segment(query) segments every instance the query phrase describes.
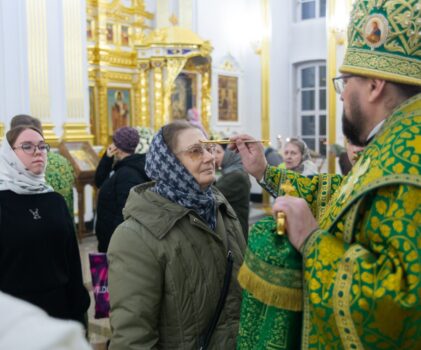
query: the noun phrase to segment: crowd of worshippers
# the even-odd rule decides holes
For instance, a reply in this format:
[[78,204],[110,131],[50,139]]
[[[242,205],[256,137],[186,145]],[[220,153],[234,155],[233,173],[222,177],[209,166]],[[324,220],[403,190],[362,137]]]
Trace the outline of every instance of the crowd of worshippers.
[[[343,102],[342,124],[351,166],[347,176],[320,173],[310,157],[310,151],[303,141],[292,137],[285,143],[281,163],[272,166],[261,142],[246,134],[233,135],[222,141],[208,136],[203,128],[186,120],[171,121],[154,133],[143,128],[122,127],[116,130],[100,161],[95,176],[95,183],[99,190],[95,230],[98,240],[98,251],[107,254],[111,336],[108,346],[111,350],[150,349],[335,349],[421,349],[421,242],[420,238],[421,216],[421,145],[419,141],[421,113],[420,40],[409,40],[410,31],[398,32],[409,44],[396,51],[386,44],[382,50],[376,49],[394,38],[399,25],[384,27],[383,21],[399,22],[399,7],[359,0],[353,5],[365,11],[354,11],[349,30],[350,39],[340,76],[332,80]],[[49,149],[39,120],[28,115],[14,116],[0,151],[0,349],[86,349],[87,311],[91,302],[83,280],[78,243],[75,233],[72,192],[73,172],[67,160]],[[250,175],[273,197],[272,213],[249,228]],[[392,65],[369,65],[392,56],[402,64],[410,62],[416,70],[395,70]],[[417,1],[408,1],[407,5],[416,13]],[[365,44],[358,38],[356,33],[367,36]],[[366,23],[368,31],[361,31],[360,23]],[[370,28],[376,28],[376,36],[370,35]]]

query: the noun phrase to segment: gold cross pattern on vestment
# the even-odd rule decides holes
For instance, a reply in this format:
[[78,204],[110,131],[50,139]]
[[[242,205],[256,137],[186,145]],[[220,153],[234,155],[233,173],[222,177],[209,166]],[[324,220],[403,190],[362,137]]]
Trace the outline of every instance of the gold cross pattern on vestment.
[[[276,224],[277,230],[277,234],[280,235],[284,235],[285,233],[285,220],[286,216],[284,212],[281,211],[277,213],[277,226]],[[284,184],[280,186],[283,191],[285,195],[291,195],[295,189],[292,185],[288,179]]]

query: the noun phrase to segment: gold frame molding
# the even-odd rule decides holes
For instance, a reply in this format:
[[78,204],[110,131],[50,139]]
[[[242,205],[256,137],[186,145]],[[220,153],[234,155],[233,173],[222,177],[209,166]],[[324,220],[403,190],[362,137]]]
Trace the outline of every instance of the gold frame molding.
[[0,141],[2,141],[4,137],[5,133],[5,127],[4,123],[0,122]]

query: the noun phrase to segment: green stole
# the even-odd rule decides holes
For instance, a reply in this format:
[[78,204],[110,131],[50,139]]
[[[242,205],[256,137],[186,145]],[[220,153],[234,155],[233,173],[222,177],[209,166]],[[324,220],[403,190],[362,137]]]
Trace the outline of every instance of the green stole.
[[248,240],[248,247],[246,251],[244,263],[239,271],[238,278],[240,285],[244,288],[240,322],[239,336],[237,342],[237,349],[249,350],[268,349],[299,349],[301,340],[302,306],[302,259],[300,254],[289,242],[288,237],[276,235],[276,223],[272,217],[267,217],[257,222],[250,230]]

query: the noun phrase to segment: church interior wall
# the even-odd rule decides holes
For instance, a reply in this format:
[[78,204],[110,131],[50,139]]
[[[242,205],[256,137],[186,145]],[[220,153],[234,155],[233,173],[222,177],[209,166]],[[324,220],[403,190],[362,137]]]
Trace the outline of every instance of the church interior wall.
[[26,30],[26,21],[23,1],[0,1],[0,42],[1,48],[0,69],[2,76],[0,84],[0,105],[2,109],[0,120],[7,125],[7,120],[13,115],[20,113],[29,113],[28,73],[26,69],[27,51]]

